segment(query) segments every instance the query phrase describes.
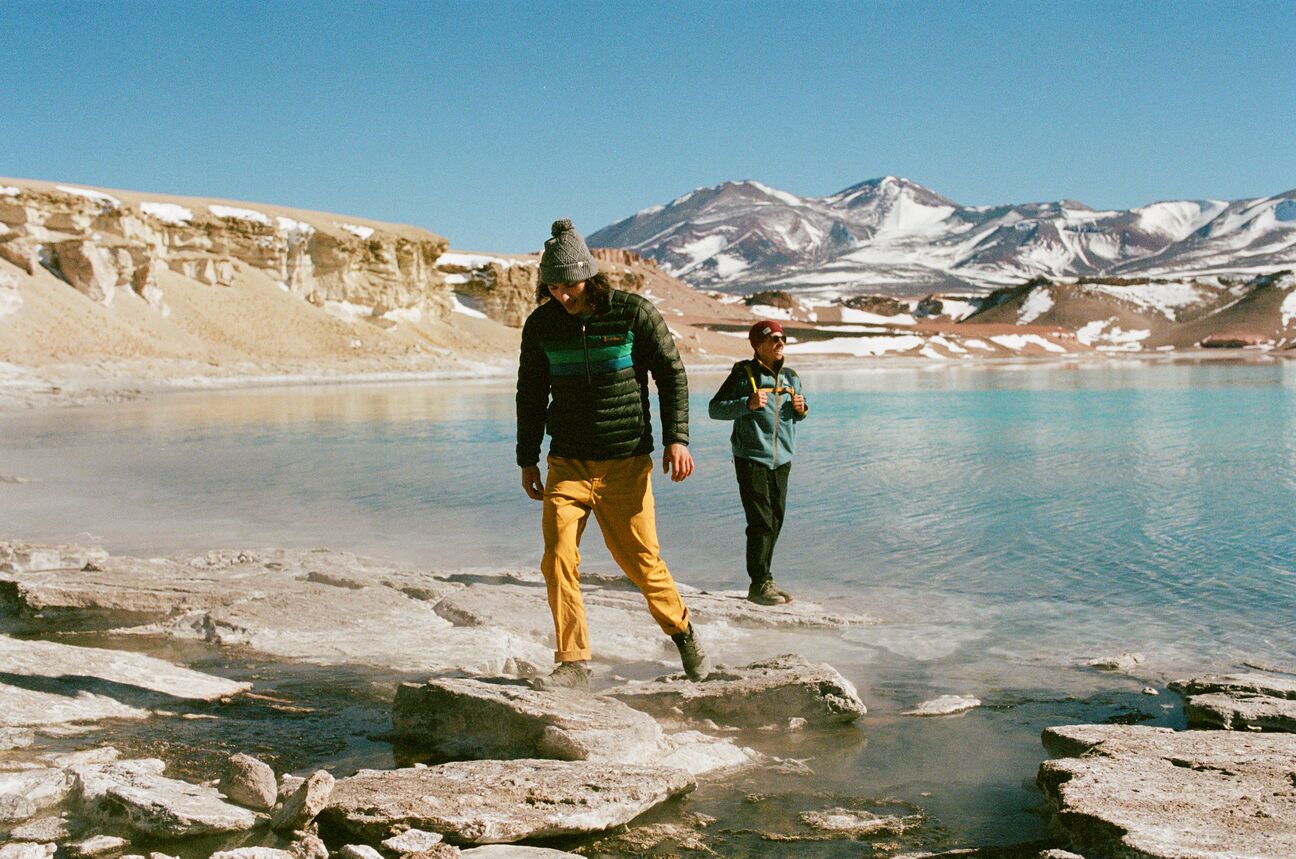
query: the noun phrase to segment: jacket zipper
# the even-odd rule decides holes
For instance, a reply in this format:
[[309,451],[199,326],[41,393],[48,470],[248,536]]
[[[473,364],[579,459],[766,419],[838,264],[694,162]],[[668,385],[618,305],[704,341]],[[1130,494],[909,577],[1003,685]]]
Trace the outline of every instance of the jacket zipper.
[[588,340],[586,334],[587,323],[583,320],[581,320],[582,341],[587,382],[587,385],[592,385],[592,376],[589,357]]
[[774,398],[774,421],[773,444],[773,468],[778,469],[778,447],[779,441],[778,437],[780,413],[779,394],[780,382],[779,377],[779,373],[774,373],[774,384],[773,388]]

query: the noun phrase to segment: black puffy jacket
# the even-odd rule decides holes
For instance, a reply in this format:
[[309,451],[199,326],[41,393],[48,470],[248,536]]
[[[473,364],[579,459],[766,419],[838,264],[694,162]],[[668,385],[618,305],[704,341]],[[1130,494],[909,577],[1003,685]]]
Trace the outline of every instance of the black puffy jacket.
[[651,302],[636,294],[612,290],[607,309],[588,317],[572,317],[556,300],[547,301],[530,314],[523,328],[517,387],[517,464],[522,467],[538,464],[544,432],[551,436],[550,455],[581,459],[614,459],[650,453],[654,449],[647,374],[651,373],[659,393],[664,444],[688,443],[688,391],[686,374],[673,339],[663,319]]

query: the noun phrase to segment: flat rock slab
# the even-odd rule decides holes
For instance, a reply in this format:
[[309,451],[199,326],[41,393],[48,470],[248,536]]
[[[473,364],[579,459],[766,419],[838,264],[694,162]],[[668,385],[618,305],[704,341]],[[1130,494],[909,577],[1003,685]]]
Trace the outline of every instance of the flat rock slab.
[[251,688],[251,683],[241,683],[187,669],[159,659],[132,652],[66,645],[53,642],[25,640],[0,635],[0,694],[6,705],[0,708],[0,726],[39,725],[112,717],[141,718],[150,708],[161,706],[173,707],[184,701],[207,701],[229,696]]
[[1214,674],[1170,682],[1169,687],[1186,695],[1194,695],[1210,693],[1222,693],[1272,697],[1296,700],[1296,677],[1264,672],[1248,672],[1228,674]]
[[1200,859],[1204,857],[1296,857],[1296,735],[1174,730],[1137,726],[1081,725],[1046,729],[1043,740],[1050,753],[1071,756],[1043,763],[1037,779],[1055,813],[1055,823],[1066,832],[1075,847],[1107,856]]
[[71,777],[61,768],[37,768],[12,772],[0,772],[0,823],[8,823],[35,817],[41,810],[61,804],[71,793],[73,785]]
[[413,828],[443,834],[449,841],[462,844],[510,843],[521,840],[601,831],[625,823],[664,800],[690,791],[696,786],[690,775],[678,769],[595,762],[576,762],[529,759],[524,760],[456,762],[433,767],[380,771],[366,770],[338,782],[321,817],[374,844],[402,830]]
[[787,654],[738,668],[720,667],[703,683],[691,682],[681,674],[609,689],[603,693],[660,718],[681,718],[697,721],[708,720],[724,726],[751,728],[785,724],[794,719],[803,719],[806,725],[819,726],[852,722],[867,712],[852,684],[831,666],[823,663],[812,663],[799,655]]
[[662,739],[662,729],[652,717],[610,697],[542,692],[519,685],[503,685],[463,679],[434,679],[420,685],[408,683],[399,686],[393,707],[393,733],[403,738],[422,742],[448,756],[479,758],[543,758],[559,760],[597,760],[641,764],[649,753],[656,751]]
[[507,624],[497,627],[447,620],[436,612],[437,604],[465,586],[424,573],[395,567],[342,552],[269,550],[213,553],[186,559],[100,558],[84,569],[17,570],[0,579],[0,602],[8,603],[28,629],[37,632],[52,628],[109,628],[117,631],[176,637],[251,648],[270,656],[327,665],[346,664],[374,665],[404,671],[528,675],[547,669],[552,660],[551,630],[538,639],[510,631]]
[[1244,729],[1296,733],[1296,677],[1269,673],[1216,674],[1172,682],[1169,686],[1185,696],[1184,710],[1189,726],[1193,728],[1219,728],[1231,730]]
[[225,802],[216,789],[167,778],[161,775],[164,765],[159,759],[134,760],[99,766],[76,767],[71,769],[76,781],[76,796],[80,813],[85,817],[127,827],[137,833],[161,837],[175,837],[243,831],[252,828],[257,822],[256,816],[248,810]]
[[1296,700],[1263,696],[1245,696],[1220,693],[1189,696],[1185,701],[1184,712],[1190,728],[1237,730],[1255,730],[1292,733],[1296,733]]
[[106,560],[109,554],[101,548],[66,545],[41,545],[0,541],[0,575],[63,569],[81,570],[88,563]]

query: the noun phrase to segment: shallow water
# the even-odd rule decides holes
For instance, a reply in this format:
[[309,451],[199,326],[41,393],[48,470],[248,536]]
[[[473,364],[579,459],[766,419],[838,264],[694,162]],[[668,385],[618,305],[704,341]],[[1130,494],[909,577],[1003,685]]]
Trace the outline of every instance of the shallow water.
[[[1141,696],[1139,690],[1183,673],[1234,668],[1245,658],[1296,665],[1296,553],[1289,530],[1296,508],[1296,366],[1277,361],[1263,364],[1096,363],[803,371],[811,411],[792,473],[788,519],[775,559],[778,581],[804,597],[879,615],[885,622],[814,646],[858,685],[871,713],[859,728],[831,737],[783,738],[780,743],[806,743],[817,761],[813,780],[777,779],[780,811],[705,788],[685,803],[728,821],[796,812],[796,796],[892,797],[921,806],[950,843],[1006,843],[1043,835],[1031,781],[1040,758],[1039,729],[1068,721],[1138,718],[1177,724],[1177,696]],[[536,566],[539,555],[539,505],[524,498],[513,459],[514,425],[511,383],[456,382],[172,394],[134,403],[0,417],[0,474],[40,481],[0,484],[0,538],[98,543],[115,553],[147,556],[232,548],[327,546],[434,568]],[[699,470],[686,484],[655,483],[664,555],[681,582],[708,589],[743,587],[741,515],[727,445],[728,425],[706,418],[706,401],[722,377],[693,374],[692,446]],[[287,751],[293,767],[391,765],[389,748],[360,738],[331,749]],[[923,700],[947,693],[977,695],[987,707],[960,717],[924,721],[895,714]],[[1079,668],[1087,658],[1125,651],[1147,655],[1137,680]],[[363,695],[362,717],[335,707],[339,737],[381,712],[384,689]],[[584,547],[586,569],[610,572],[613,566],[592,529]],[[720,653],[725,662],[766,654],[759,639],[748,653]],[[736,854],[749,835],[728,836]]]

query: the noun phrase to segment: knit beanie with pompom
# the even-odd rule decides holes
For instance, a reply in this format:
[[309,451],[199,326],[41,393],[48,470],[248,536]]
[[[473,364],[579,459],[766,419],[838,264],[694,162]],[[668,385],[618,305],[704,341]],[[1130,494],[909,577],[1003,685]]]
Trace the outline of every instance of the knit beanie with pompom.
[[553,222],[551,229],[552,237],[545,241],[539,268],[541,282],[547,284],[571,283],[588,280],[598,273],[598,266],[581,235],[575,231],[571,219],[560,219]]

